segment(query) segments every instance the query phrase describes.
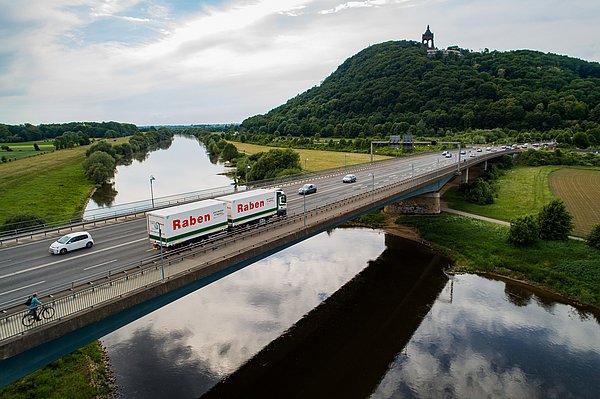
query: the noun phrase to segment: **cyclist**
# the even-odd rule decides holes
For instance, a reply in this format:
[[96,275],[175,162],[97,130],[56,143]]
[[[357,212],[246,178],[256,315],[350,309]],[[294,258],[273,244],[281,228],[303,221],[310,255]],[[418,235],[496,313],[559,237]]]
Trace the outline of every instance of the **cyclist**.
[[31,304],[27,306],[30,311],[36,320],[39,321],[41,320],[37,313],[37,307],[39,306],[43,306],[43,304],[37,297],[37,293],[33,293],[31,300]]

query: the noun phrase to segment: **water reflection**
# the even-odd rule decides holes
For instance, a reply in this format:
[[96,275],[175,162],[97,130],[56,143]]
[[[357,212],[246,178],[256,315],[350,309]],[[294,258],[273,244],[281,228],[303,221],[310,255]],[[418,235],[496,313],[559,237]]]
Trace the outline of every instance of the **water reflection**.
[[[321,234],[247,267],[173,303],[106,336],[102,340],[106,347],[124,397],[131,398],[194,398],[206,391],[219,380],[232,372],[266,345],[290,327],[305,314],[331,295],[366,266],[369,259],[375,259],[384,249],[383,232],[366,229],[338,229],[328,235]],[[350,254],[347,247],[350,242],[360,242],[361,246],[354,246]]]
[[98,207],[106,208],[112,206],[118,193],[119,192],[115,189],[115,185],[114,181],[110,181],[112,182],[105,183],[99,188],[95,190],[94,194],[92,195],[91,200],[95,202]]
[[299,398],[365,398],[374,390],[396,356],[404,347],[418,327],[443,288],[447,278],[441,270],[449,261],[434,254],[425,247],[395,236],[385,235],[386,248],[377,259],[369,262],[369,267],[363,270],[323,304],[311,312],[232,375],[209,391],[203,398],[245,398],[249,396],[262,398],[271,397],[291,399]]
[[405,350],[397,358],[371,398],[416,397],[436,397],[455,398],[474,397],[553,398],[595,398],[600,390],[600,380],[596,377],[600,366],[600,327],[594,318],[583,317],[571,306],[543,300],[520,286],[470,275],[455,276],[452,303],[437,301]]
[[409,245],[401,239],[368,229],[336,229],[312,238],[239,271],[175,302],[103,338],[124,398],[145,398],[250,397],[294,397],[395,398],[418,398],[427,397],[462,398],[496,397],[503,398],[595,398],[600,390],[600,327],[597,314],[588,313],[521,286],[471,275],[446,276],[439,270],[446,262],[420,246]]
[[117,166],[115,176],[108,187],[102,187],[90,200],[85,210],[86,215],[94,214],[97,210],[108,211],[121,205],[142,201],[150,203],[151,195],[149,180],[149,176],[153,175],[156,179],[153,185],[154,197],[157,198],[230,185],[232,179],[222,174],[227,171],[223,164],[211,162],[203,146],[195,137],[176,135],[171,143],[162,143],[157,150],[146,153],[136,154],[130,163]]

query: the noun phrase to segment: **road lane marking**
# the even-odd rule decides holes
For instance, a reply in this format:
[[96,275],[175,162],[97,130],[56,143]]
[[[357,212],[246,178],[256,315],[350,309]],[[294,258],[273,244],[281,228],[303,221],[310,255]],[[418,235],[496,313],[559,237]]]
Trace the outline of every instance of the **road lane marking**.
[[49,266],[65,262],[75,259],[110,250],[123,246],[138,242],[147,240],[149,238],[145,237],[144,238],[124,243],[118,245],[103,249],[95,251],[92,253],[84,254],[53,262],[33,267],[4,275],[0,276],[0,280],[5,278],[10,277]]
[[0,293],[0,295],[4,295],[7,294],[24,289],[29,288],[33,286],[45,283],[45,281],[41,281],[36,283],[35,283],[25,286],[8,291]]
[[2,263],[6,263],[12,261],[12,259],[6,259],[8,260],[4,260],[0,261],[0,265]]
[[112,263],[117,261],[117,259],[113,259],[115,260],[112,260],[105,262],[92,266],[82,269],[85,271],[101,266]]

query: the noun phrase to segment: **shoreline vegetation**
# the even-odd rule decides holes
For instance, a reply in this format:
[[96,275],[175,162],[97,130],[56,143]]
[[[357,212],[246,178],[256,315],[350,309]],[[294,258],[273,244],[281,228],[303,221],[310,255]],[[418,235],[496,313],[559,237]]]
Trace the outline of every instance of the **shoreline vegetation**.
[[[600,305],[600,252],[589,247],[583,242],[542,242],[531,248],[514,248],[506,242],[507,227],[444,213],[433,216],[392,216],[381,211],[364,215],[346,225],[351,226],[364,226],[381,229],[387,232],[422,243],[453,260],[454,264],[448,269],[450,273],[475,273],[510,280],[558,297],[566,303],[571,303],[598,313]],[[41,397],[110,398],[118,394],[107,357],[100,341],[95,341],[0,390],[0,396],[7,398]],[[63,165],[54,158],[69,152],[58,151],[28,160],[24,159],[0,166],[0,173],[16,166],[20,175],[3,181],[9,183],[18,177],[26,182],[15,186],[0,185],[0,189],[5,190],[19,188],[11,197],[23,200],[23,187],[31,188],[31,175],[26,177],[27,170],[34,174],[40,172],[28,167],[27,162],[43,165],[46,174],[53,172],[60,179],[62,175],[59,169],[68,167],[72,169],[72,165]],[[517,188],[533,190],[534,208],[542,205],[544,199],[553,196],[545,187],[551,171],[558,170],[562,167],[538,168],[529,173],[521,171],[516,173],[519,182]],[[88,190],[81,190],[71,201],[76,206],[88,202],[95,186],[89,183],[81,171],[74,180],[74,185],[86,185]],[[512,193],[509,208],[521,198],[527,198],[527,193],[514,193],[514,182],[508,174],[501,182],[500,197],[504,195],[502,190]],[[318,165],[318,156],[323,157],[325,164],[331,162],[330,151],[312,151],[307,162]],[[348,165],[360,163],[359,158],[369,157],[364,154],[352,154],[358,159],[352,159],[346,154]],[[460,203],[449,189],[451,206]],[[258,151],[260,146],[251,145],[243,149],[249,152]],[[493,217],[502,212],[502,206],[492,209]],[[77,158],[82,162],[86,148],[81,148]],[[44,190],[44,186],[36,186],[36,195],[47,196],[37,190]],[[54,165],[41,163],[45,159],[53,159]],[[536,181],[533,185],[526,183],[531,177]],[[342,164],[342,157],[334,161],[337,165]],[[472,209],[464,209],[477,214],[481,213]],[[472,242],[478,243],[475,249]],[[272,147],[263,147],[265,151]],[[71,389],[67,393],[63,388]]]
[[[582,241],[573,240],[554,242],[540,242],[537,246],[526,248],[516,248],[507,243],[508,227],[465,217],[442,213],[438,215],[398,216],[381,211],[371,213],[346,224],[350,226],[358,226],[382,229],[387,233],[415,241],[428,246],[431,250],[447,257],[454,262],[446,271],[451,274],[471,273],[503,279],[526,286],[533,290],[539,290],[560,300],[600,315],[600,251],[592,250]],[[465,249],[476,239],[479,243],[478,247],[471,251]]]
[[100,399],[110,399],[116,397],[118,390],[115,378],[111,370],[109,360],[103,345],[97,340],[63,357],[7,386],[0,389],[0,397],[6,399],[45,398],[50,399],[54,398],[85,399],[91,398]]

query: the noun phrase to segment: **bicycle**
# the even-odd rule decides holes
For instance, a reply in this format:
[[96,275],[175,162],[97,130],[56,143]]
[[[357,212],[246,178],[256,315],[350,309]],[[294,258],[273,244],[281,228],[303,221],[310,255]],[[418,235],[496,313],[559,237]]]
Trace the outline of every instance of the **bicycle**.
[[[55,309],[50,305],[45,304],[38,307],[38,318],[42,318],[46,320],[51,319],[55,313]],[[22,317],[22,324],[27,327],[32,325],[36,320],[33,313],[33,310],[31,310]]]

